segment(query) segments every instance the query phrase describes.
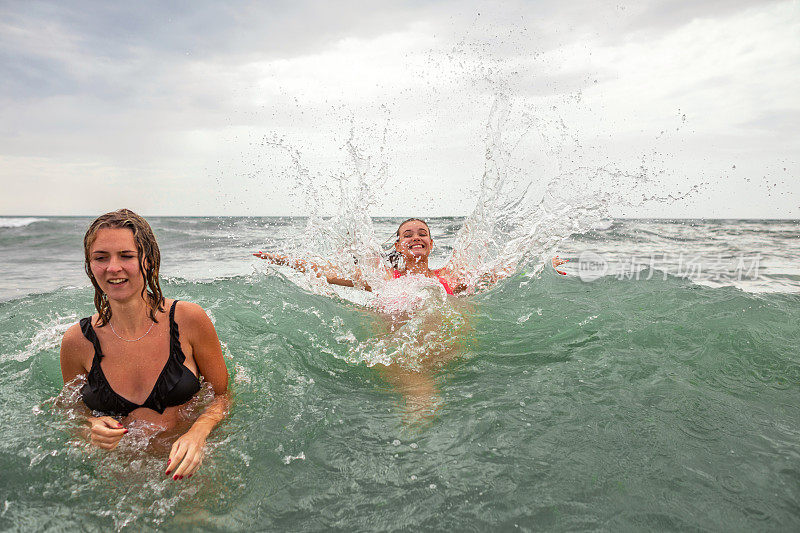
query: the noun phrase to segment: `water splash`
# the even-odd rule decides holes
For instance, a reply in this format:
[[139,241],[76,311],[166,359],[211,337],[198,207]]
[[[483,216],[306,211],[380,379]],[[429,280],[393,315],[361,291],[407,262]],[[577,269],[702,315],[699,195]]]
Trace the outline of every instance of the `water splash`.
[[[643,164],[634,171],[622,170],[611,165],[595,166],[585,164],[580,139],[569,135],[563,121],[536,115],[537,110],[501,92],[495,96],[486,125],[486,153],[479,194],[474,208],[457,235],[449,262],[451,269],[469,294],[482,291],[523,268],[535,275],[540,274],[556,251],[557,246],[570,236],[608,225],[613,208],[642,206],[650,202],[671,203],[690,196],[703,185],[697,184],[682,192],[659,193],[661,171],[653,171]],[[535,169],[516,164],[522,150],[536,143],[527,141],[532,137],[539,139],[538,155],[555,173],[551,175],[536,174]]]
[[365,363],[369,366],[397,364],[406,369],[419,371],[439,361],[451,358],[456,353],[468,323],[468,313],[447,295],[439,282],[423,276],[407,275],[385,284],[376,297],[376,308],[389,317],[385,324],[385,330],[361,342],[351,342],[345,359],[353,363]]
[[[685,192],[662,193],[659,181],[660,172],[643,163],[635,170],[622,170],[610,164],[594,165],[582,146],[579,133],[571,130],[560,116],[559,106],[546,107],[513,95],[502,74],[488,73],[485,80],[494,95],[485,125],[484,164],[475,205],[456,236],[450,256],[446,259],[446,271],[452,285],[461,285],[467,295],[484,291],[523,269],[538,277],[560,244],[569,237],[606,225],[613,207],[640,206],[652,201],[671,202],[690,194],[697,186]],[[414,280],[412,276],[387,280],[384,244],[376,238],[371,213],[390,175],[386,157],[387,122],[380,133],[360,131],[351,124],[349,134],[342,147],[346,163],[340,172],[314,173],[303,162],[303,153],[281,138],[265,143],[290,155],[298,195],[304,198],[309,216],[304,232],[287,251],[292,255],[321,264],[345,277],[371,287],[375,297],[366,304],[379,312],[391,316],[392,330],[361,342],[350,341],[348,361],[387,365],[398,363],[411,369],[418,368],[426,358],[449,351],[456,342],[435,332],[446,331],[460,335],[468,319],[455,308],[436,282]],[[305,274],[306,287],[320,294],[337,295],[314,271]],[[325,206],[330,197],[335,197],[335,214],[325,217]],[[568,105],[579,105],[580,93],[562,98]]]
[[[385,149],[388,124],[381,129],[358,129],[351,120],[349,134],[342,147],[346,157],[342,170],[326,173],[314,173],[305,162],[302,152],[285,139],[274,136],[263,141],[263,145],[289,155],[293,172],[291,176],[308,216],[304,231],[292,242],[279,244],[287,247],[282,250],[296,257],[322,265],[339,272],[345,277],[358,279],[369,285],[380,283],[382,258],[381,246],[375,235],[370,213],[388,177],[388,166]],[[318,293],[332,295],[331,289],[313,273],[309,272],[306,279],[310,288]],[[336,211],[330,216],[327,208],[330,198],[336,198]],[[359,143],[361,139],[381,139],[378,143]],[[279,243],[270,243],[273,248]]]
[[[175,429],[165,431],[162,426],[143,420],[135,420],[126,424],[128,432],[111,454],[90,444],[86,422],[89,412],[83,403],[80,390],[86,382],[86,375],[80,375],[64,386],[58,395],[33,408],[34,415],[49,419],[40,423],[58,431],[50,433],[45,444],[29,454],[31,466],[50,461],[57,457],[68,459],[71,466],[65,475],[69,478],[68,486],[59,488],[82,500],[95,501],[100,498],[109,505],[101,509],[86,509],[86,514],[112,520],[117,531],[130,527],[158,527],[175,514],[179,506],[200,497],[207,498],[214,494],[203,480],[214,473],[215,451],[221,444],[212,438],[207,443],[203,466],[198,471],[193,483],[176,483],[164,474],[169,450],[177,435],[186,430],[214,397],[213,391],[205,382],[199,393],[179,410],[179,422]],[[64,437],[66,433],[69,437],[65,444]]]
[[38,326],[36,333],[25,348],[20,352],[12,354],[0,354],[0,362],[11,360],[22,362],[33,356],[52,349],[59,345],[62,338],[67,329],[75,322],[77,316],[74,312],[63,316],[58,315],[49,317],[44,320],[33,319]]

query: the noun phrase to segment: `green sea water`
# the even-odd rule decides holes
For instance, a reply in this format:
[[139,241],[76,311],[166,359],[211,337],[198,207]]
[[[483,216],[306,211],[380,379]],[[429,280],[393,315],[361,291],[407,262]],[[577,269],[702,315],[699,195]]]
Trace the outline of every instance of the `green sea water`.
[[[167,452],[134,435],[112,454],[90,448],[77,432],[81,420],[72,418],[69,394],[62,394],[58,354],[61,335],[69,325],[92,313],[90,289],[78,283],[0,301],[0,530],[320,531],[410,530],[431,531],[555,530],[791,531],[800,526],[800,295],[791,291],[753,293],[731,286],[708,286],[659,272],[648,279],[605,276],[590,282],[546,270],[538,276],[516,274],[493,289],[451,304],[461,319],[460,338],[446,363],[423,370],[430,383],[430,415],[410,417],[407,396],[376,367],[354,359],[354,350],[380,334],[381,315],[351,300],[314,293],[276,272],[244,267],[250,274],[169,276],[164,285],[165,295],[198,303],[212,316],[224,348],[234,399],[230,417],[211,434],[206,462],[190,481],[176,482],[162,475]],[[217,250],[231,221],[200,231],[197,242]],[[167,220],[155,224],[163,249],[177,253],[184,238],[164,236],[178,224]],[[597,240],[589,235],[572,243],[575,250]],[[229,248],[216,267],[224,270],[231,256]],[[172,271],[198,267],[188,258]],[[249,236],[227,246],[250,247]],[[81,268],[79,256],[64,259]]]

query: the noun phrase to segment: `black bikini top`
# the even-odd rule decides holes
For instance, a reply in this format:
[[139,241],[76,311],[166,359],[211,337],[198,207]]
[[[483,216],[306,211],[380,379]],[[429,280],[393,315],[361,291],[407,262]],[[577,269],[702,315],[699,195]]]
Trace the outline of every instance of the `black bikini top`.
[[170,346],[169,357],[150,394],[143,404],[138,405],[121,396],[112,389],[105,376],[100,363],[103,356],[99,340],[91,324],[91,317],[83,318],[79,323],[84,336],[93,344],[95,350],[91,368],[87,376],[87,382],[81,389],[83,401],[92,410],[115,416],[126,416],[135,409],[145,407],[162,414],[166,407],[181,405],[189,401],[200,389],[199,378],[184,365],[185,357],[180,344],[178,326],[174,319],[174,314],[177,300],[175,300],[169,311]]

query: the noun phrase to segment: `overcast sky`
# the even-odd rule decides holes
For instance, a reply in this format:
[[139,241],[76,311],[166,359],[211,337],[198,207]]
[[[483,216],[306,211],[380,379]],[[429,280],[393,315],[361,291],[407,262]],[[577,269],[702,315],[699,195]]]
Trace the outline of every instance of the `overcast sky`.
[[292,2],[0,2],[0,215],[96,215],[125,205],[146,215],[302,215],[309,202],[320,201],[333,210],[338,192],[331,180],[360,171],[375,192],[374,215],[457,215],[471,212],[485,164],[488,122],[493,105],[501,105],[510,117],[499,128],[511,154],[507,166],[514,179],[542,184],[566,174],[591,182],[595,168],[645,174],[658,180],[657,194],[679,196],[697,186],[684,200],[615,207],[614,214],[629,216],[800,218],[800,2],[717,0],[571,1]]

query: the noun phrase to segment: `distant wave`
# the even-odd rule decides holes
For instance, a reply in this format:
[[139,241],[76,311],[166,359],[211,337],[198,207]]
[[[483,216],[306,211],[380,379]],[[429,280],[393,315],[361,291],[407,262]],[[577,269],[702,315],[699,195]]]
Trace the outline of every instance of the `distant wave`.
[[0,228],[14,228],[23,227],[29,225],[33,223],[42,221],[46,221],[48,219],[27,217],[28,218],[0,218]]
[[591,228],[596,231],[604,231],[610,229],[615,226],[619,227],[621,225],[612,219],[606,219],[598,221],[595,225]]

